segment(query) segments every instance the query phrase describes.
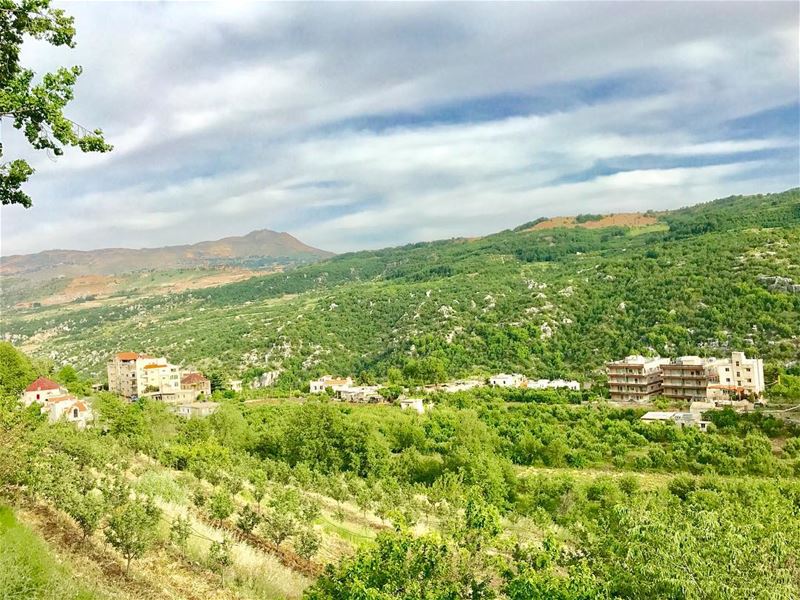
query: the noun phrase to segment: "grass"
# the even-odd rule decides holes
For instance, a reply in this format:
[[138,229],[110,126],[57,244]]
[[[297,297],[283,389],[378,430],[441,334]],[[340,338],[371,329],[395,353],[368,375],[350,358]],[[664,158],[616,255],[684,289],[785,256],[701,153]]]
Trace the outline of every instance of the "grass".
[[0,504],[0,599],[5,600],[67,600],[91,600],[102,597],[95,592],[77,582],[67,568],[59,564],[46,544],[34,533],[18,521],[10,507]]

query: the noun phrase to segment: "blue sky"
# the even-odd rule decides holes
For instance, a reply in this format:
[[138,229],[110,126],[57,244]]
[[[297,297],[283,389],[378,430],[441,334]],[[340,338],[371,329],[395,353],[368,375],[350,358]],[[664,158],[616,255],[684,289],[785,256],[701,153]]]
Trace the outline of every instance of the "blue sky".
[[77,49],[56,49],[34,41],[25,45],[23,61],[40,71],[71,63],[85,67],[68,115],[88,127],[102,126],[116,151],[100,156],[70,152],[57,160],[29,151],[4,123],[6,157],[27,156],[38,170],[28,189],[34,208],[2,207],[2,255],[56,248],[140,247],[187,243],[268,228],[292,233],[307,243],[337,252],[441,238],[487,234],[544,216],[671,208],[729,195],[777,191],[800,185],[798,4],[794,2],[440,3],[256,3],[69,3],[63,7],[76,17]]

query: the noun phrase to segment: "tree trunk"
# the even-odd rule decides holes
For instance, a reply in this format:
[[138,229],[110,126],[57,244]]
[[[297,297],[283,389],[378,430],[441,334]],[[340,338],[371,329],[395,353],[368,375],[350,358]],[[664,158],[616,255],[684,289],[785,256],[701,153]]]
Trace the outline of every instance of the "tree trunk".
[[131,561],[131,557],[127,557],[126,562],[126,568],[125,572],[126,576],[128,575]]

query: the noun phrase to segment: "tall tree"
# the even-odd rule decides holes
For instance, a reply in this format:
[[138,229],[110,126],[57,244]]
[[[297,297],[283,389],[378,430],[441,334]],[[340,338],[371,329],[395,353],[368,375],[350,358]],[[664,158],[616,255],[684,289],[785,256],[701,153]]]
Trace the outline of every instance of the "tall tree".
[[[8,117],[14,127],[22,131],[33,148],[62,155],[66,146],[78,147],[84,152],[108,152],[113,147],[106,143],[100,129],[88,130],[67,118],[62,111],[74,97],[73,88],[82,70],[80,66],[62,67],[55,72],[44,74],[38,82],[34,81],[35,72],[20,65],[20,51],[25,36],[45,41],[55,46],[74,47],[74,20],[60,9],[50,8],[50,0],[0,0],[0,122]],[[16,159],[9,162],[0,163],[0,200],[2,204],[20,204],[29,208],[33,201],[21,188],[35,171],[24,159]],[[0,143],[0,160],[4,154]]]

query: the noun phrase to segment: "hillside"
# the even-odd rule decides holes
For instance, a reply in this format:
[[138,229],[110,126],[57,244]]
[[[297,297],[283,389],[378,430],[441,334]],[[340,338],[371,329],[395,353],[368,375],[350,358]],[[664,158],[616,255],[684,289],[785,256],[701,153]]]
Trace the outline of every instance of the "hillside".
[[[3,304],[7,306],[20,303],[60,304],[86,298],[93,299],[113,294],[124,295],[143,288],[162,293],[207,287],[249,278],[259,271],[269,272],[330,257],[331,253],[308,246],[287,233],[268,230],[258,230],[245,235],[187,245],[135,249],[111,248],[86,251],[64,250],[50,250],[34,254],[5,256],[0,259],[0,274],[4,278]],[[158,272],[158,280],[151,285],[146,279]]]
[[309,376],[327,372],[363,374],[366,379],[390,377],[422,382],[463,375],[511,369],[542,377],[573,376],[584,379],[608,359],[634,352],[717,355],[736,347],[778,363],[796,361],[800,353],[800,295],[773,279],[800,281],[800,191],[792,190],[779,194],[729,198],[657,215],[657,223],[636,227],[530,229],[534,224],[477,239],[458,239],[346,254],[279,275],[270,275],[208,289],[96,307],[43,308],[13,311],[3,321],[3,334],[27,350],[74,364],[88,373],[101,373],[107,354],[125,347],[157,352],[213,371],[249,376],[271,369],[282,370],[281,387],[299,387]]

